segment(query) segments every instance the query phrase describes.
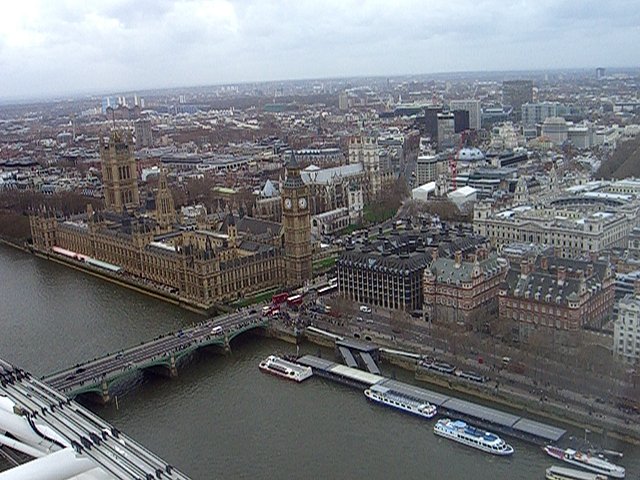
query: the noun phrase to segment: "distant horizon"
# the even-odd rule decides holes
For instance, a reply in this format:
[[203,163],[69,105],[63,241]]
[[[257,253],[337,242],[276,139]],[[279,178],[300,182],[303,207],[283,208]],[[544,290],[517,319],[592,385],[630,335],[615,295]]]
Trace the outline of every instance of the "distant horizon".
[[57,102],[73,100],[89,97],[96,97],[100,98],[109,96],[142,94],[156,91],[201,89],[228,86],[259,84],[290,83],[316,81],[337,81],[353,79],[380,78],[429,77],[464,75],[523,74],[523,77],[546,73],[593,72],[598,68],[604,68],[608,74],[610,70],[617,73],[632,71],[640,75],[640,65],[638,66],[595,66],[556,68],[513,69],[497,70],[465,70],[413,73],[333,76],[271,79],[272,80],[245,80],[233,82],[215,82],[202,84],[157,86],[108,90],[89,89],[48,94],[40,94],[16,96],[12,97],[6,96],[0,96],[0,105],[6,106],[45,102]]
[[0,23],[0,67],[3,77],[0,98],[16,100],[61,98],[103,92],[182,88],[186,85],[218,85],[302,79],[344,78],[410,75],[422,72],[501,72],[625,66],[640,65],[640,52],[635,46],[639,37],[640,13],[635,0],[583,0],[577,3],[569,0],[522,0],[512,3],[499,0],[430,0],[427,4],[420,0],[324,0],[320,2],[312,0],[102,0],[93,3],[76,0],[32,0],[6,3]]

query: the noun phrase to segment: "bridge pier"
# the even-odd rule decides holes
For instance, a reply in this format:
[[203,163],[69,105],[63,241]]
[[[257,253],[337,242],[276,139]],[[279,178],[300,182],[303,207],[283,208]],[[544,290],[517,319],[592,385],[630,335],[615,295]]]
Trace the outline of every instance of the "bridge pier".
[[175,355],[171,354],[168,360],[169,360],[168,364],[159,365],[155,365],[151,367],[145,368],[145,371],[153,372],[153,374],[168,378],[174,378],[178,376],[178,372],[177,368]]
[[178,373],[176,363],[175,355],[173,353],[170,357],[169,378],[174,378],[178,376]]
[[102,390],[101,397],[101,401],[103,404],[107,404],[110,400],[110,396],[108,384],[106,380],[102,380],[101,385],[101,392]]

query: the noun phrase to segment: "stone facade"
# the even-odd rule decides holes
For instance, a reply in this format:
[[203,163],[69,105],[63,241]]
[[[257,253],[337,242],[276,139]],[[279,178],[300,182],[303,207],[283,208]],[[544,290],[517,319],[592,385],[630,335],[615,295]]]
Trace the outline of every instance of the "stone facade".
[[514,204],[509,208],[495,209],[490,201],[479,202],[475,205],[473,219],[474,232],[489,239],[493,247],[498,248],[513,242],[534,243],[554,247],[560,256],[567,258],[578,258],[607,249],[626,246],[630,232],[638,225],[640,217],[640,192],[637,185],[634,193],[616,193],[621,181],[606,185],[596,185],[581,187],[573,187],[564,192],[544,191],[534,198],[520,181]]
[[282,221],[284,229],[284,244],[287,265],[286,272],[287,285],[291,287],[303,285],[307,281],[311,279],[312,271],[311,226],[311,220],[309,204],[309,189],[303,181],[300,175],[300,169],[293,154],[291,160],[287,165],[287,176],[283,185],[281,194],[282,200]]
[[235,300],[259,291],[282,285],[284,281],[284,258],[281,242],[281,231],[274,232],[271,243],[254,241],[249,234],[239,234],[233,226],[228,227],[226,233],[211,231],[177,231],[163,235],[155,235],[155,223],[135,218],[114,221],[113,217],[90,212],[85,218],[64,221],[43,213],[31,217],[32,236],[34,247],[43,252],[51,253],[54,246],[65,249],[121,268],[121,274],[132,280],[146,283],[174,294],[188,302],[206,308],[216,304]]
[[614,326],[614,342],[613,346],[616,357],[626,363],[636,365],[640,363],[640,298],[633,294],[628,294],[618,302],[618,311]]
[[132,211],[137,209],[140,203],[137,179],[137,169],[133,151],[134,147],[130,133],[114,131],[107,141],[102,141],[100,147],[100,155],[102,168],[103,190],[106,209],[115,212]]
[[[309,239],[309,215],[302,204],[306,192],[301,181],[301,190],[289,189],[287,195],[297,203],[284,227],[278,223],[247,217],[237,219],[230,213],[213,215],[199,214],[194,225],[179,225],[165,172],[161,171],[157,192],[146,199],[144,207],[140,202],[130,136],[114,131],[108,142],[101,145],[106,210],[95,213],[89,205],[86,213],[65,219],[56,217],[55,212],[40,210],[30,216],[33,248],[43,253],[66,255],[97,268],[103,268],[121,276],[125,280],[149,286],[176,296],[185,302],[203,308],[238,299],[260,291],[282,286],[288,278],[285,274],[285,259],[297,279],[311,277],[311,247]],[[289,249],[285,258],[285,246]]]

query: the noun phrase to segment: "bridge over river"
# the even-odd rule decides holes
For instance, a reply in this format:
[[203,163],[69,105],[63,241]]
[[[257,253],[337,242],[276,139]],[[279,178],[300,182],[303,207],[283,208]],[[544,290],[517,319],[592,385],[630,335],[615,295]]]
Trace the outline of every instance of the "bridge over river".
[[199,349],[208,347],[228,351],[231,340],[246,331],[267,326],[268,319],[255,310],[237,312],[198,323],[194,326],[160,336],[151,341],[95,359],[43,377],[42,381],[71,398],[81,394],[95,394],[104,403],[110,400],[109,386],[136,371],[151,371],[158,374],[170,377],[177,376],[177,365],[180,359]]

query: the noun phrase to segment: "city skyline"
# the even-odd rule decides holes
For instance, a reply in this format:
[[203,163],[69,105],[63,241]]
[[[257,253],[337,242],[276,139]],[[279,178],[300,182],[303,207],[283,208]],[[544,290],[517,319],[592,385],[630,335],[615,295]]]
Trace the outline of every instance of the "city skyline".
[[372,1],[360,6],[350,2],[296,3],[207,1],[143,2],[111,1],[88,5],[72,1],[42,2],[34,0],[5,7],[6,16],[0,24],[0,65],[5,73],[0,98],[42,97],[96,91],[122,91],[246,82],[340,77],[427,74],[439,72],[532,70],[561,68],[632,67],[639,64],[639,54],[630,47],[638,34],[638,13],[631,2],[583,3],[578,11],[571,2],[522,2],[506,7],[500,2],[467,2],[450,6],[447,2],[430,2],[427,8],[419,2],[407,1],[392,5]]

